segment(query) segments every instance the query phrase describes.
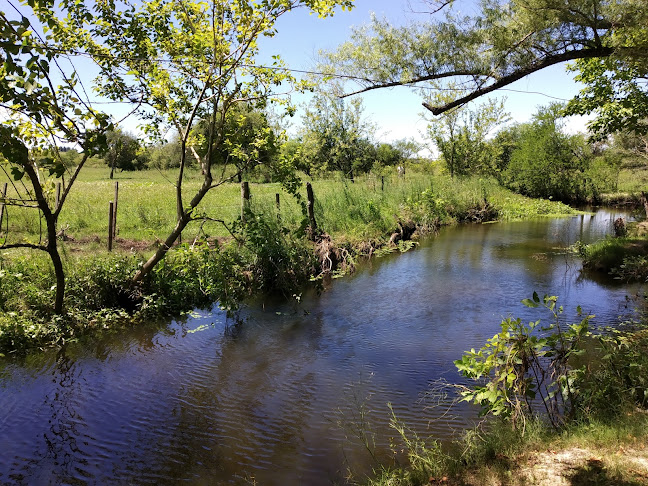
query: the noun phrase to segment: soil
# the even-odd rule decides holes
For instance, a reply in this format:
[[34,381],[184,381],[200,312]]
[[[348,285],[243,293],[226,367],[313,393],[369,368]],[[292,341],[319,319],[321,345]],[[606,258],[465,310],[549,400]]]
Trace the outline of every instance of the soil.
[[508,467],[503,471],[501,466],[472,474],[468,474],[458,482],[446,484],[477,486],[622,486],[648,485],[648,447],[642,443],[635,443],[630,446],[620,446],[615,449],[600,450],[581,447],[574,447],[556,450],[535,451],[512,460],[507,460]]

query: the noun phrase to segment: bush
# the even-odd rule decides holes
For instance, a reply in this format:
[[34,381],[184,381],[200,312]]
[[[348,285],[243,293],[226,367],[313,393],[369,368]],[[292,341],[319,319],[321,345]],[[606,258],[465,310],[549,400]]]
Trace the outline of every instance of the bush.
[[[540,321],[523,324],[520,319],[508,318],[502,321],[501,330],[480,349],[467,352],[455,364],[463,375],[476,381],[477,385],[471,388],[461,387],[463,399],[480,405],[483,413],[508,418],[514,428],[525,428],[529,418],[546,418],[555,429],[577,421],[616,417],[637,406],[648,407],[648,327],[634,323],[619,329],[607,329],[596,333],[590,332],[590,321],[593,316],[582,316],[579,308],[580,322],[566,325],[561,322],[562,307],[557,307],[557,297],[544,296],[542,302],[535,292],[532,299],[526,299],[522,302],[529,307],[544,307],[550,311],[553,320],[548,327],[540,327]],[[598,346],[591,346],[592,340],[598,341]]]

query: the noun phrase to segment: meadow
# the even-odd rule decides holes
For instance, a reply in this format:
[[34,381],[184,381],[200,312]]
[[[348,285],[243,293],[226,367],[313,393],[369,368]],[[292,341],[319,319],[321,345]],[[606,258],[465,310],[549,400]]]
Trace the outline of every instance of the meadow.
[[[573,212],[568,206],[545,200],[532,200],[503,189],[494,180],[477,178],[451,179],[446,175],[410,171],[403,177],[390,173],[383,175],[368,174],[358,178],[353,183],[338,176],[312,180],[315,197],[315,215],[319,227],[336,239],[355,245],[363,241],[387,237],[395,230],[399,219],[408,218],[419,224],[451,224],[466,220],[469,210],[479,206],[486,200],[497,211],[497,219],[509,220],[539,215],[562,214]],[[67,246],[79,250],[87,248],[96,251],[107,246],[109,202],[114,199],[115,182],[119,182],[116,249],[143,249],[165,238],[175,224],[175,171],[148,170],[116,173],[114,180],[109,180],[106,167],[87,167],[81,174],[70,193],[59,218],[59,232]],[[227,183],[209,192],[194,214],[224,221],[227,226],[215,221],[195,222],[183,235],[183,241],[194,241],[198,236],[221,239],[230,237],[229,226],[241,216],[241,189],[238,183]],[[296,228],[302,217],[300,207],[294,197],[284,191],[280,183],[250,183],[252,212],[280,218],[284,226]],[[43,227],[36,209],[7,206],[3,229],[7,243],[42,240],[41,232]],[[202,182],[198,171],[188,171],[183,185],[185,198],[189,199]],[[52,182],[49,194],[53,204],[56,192]],[[7,196],[12,197],[15,193],[10,185]],[[280,207],[276,206],[276,194],[280,196]],[[300,191],[305,198],[305,187]]]

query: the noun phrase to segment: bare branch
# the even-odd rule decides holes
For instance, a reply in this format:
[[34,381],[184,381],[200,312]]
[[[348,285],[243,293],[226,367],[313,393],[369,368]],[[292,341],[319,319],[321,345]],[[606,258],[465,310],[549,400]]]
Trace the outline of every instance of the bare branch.
[[0,245],[0,249],[4,250],[9,249],[20,248],[24,248],[38,250],[48,252],[48,248],[46,246],[27,243],[15,243],[13,244],[4,245]]

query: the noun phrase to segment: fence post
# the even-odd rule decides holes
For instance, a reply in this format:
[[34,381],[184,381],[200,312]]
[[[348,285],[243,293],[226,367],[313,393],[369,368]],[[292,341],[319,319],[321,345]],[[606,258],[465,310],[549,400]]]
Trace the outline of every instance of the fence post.
[[277,214],[277,219],[279,220],[281,219],[280,212],[280,195],[281,194],[277,193],[275,195],[276,206]]
[[113,201],[109,201],[109,212],[108,235],[108,251],[110,252],[112,251],[113,239],[113,232],[114,210],[114,205]]
[[314,239],[317,230],[317,226],[314,214],[314,198],[313,189],[311,183],[307,181],[306,185],[307,193],[307,199],[308,203],[307,206],[308,214],[310,225],[311,238]]
[[5,207],[4,199],[6,196],[8,186],[8,182],[3,184],[2,192],[2,196],[3,200],[0,204],[0,234],[2,230],[2,222],[4,217]]
[[385,175],[381,176],[381,191],[385,192],[384,191],[384,176]]
[[114,205],[113,220],[113,225],[112,230],[113,238],[116,238],[117,226],[117,216],[118,200],[119,182],[115,181]]
[[246,180],[241,183],[241,218],[243,223],[245,223],[245,213],[249,208],[249,203],[250,195],[249,184]]

